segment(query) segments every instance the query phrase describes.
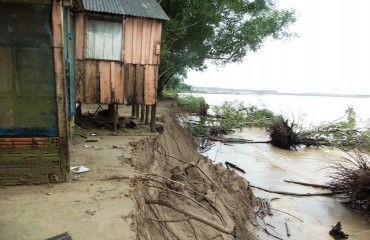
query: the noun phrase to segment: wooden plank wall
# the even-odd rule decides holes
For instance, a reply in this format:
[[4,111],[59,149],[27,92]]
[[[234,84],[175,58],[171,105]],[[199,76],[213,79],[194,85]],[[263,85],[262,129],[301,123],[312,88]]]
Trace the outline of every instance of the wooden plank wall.
[[160,48],[162,24],[159,20],[140,18],[129,17],[123,20],[123,30],[124,46],[122,51],[124,62],[104,60],[85,59],[84,52],[86,33],[86,22],[88,18],[82,13],[76,13],[76,77],[76,101],[82,103],[97,103],[108,104],[112,103],[127,104],[138,104],[151,105],[156,102],[156,92],[157,86],[158,66],[160,62]]
[[151,19],[139,18],[127,17],[125,24],[125,35],[124,50],[125,54],[124,59],[125,63],[147,65],[160,65],[160,50],[161,38],[162,24],[160,21]]

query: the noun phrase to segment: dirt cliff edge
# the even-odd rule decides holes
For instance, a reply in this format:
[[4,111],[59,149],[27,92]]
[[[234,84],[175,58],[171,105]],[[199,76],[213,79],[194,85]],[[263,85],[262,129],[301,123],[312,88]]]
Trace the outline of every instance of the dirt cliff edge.
[[228,170],[221,164],[215,165],[207,158],[198,153],[191,135],[184,130],[178,122],[174,109],[165,108],[160,111],[162,115],[160,120],[164,123],[164,131],[159,135],[131,143],[134,147],[134,157],[131,164],[142,173],[138,178],[132,181],[135,190],[132,194],[136,200],[137,212],[133,216],[133,230],[137,232],[138,239],[251,239],[252,237],[249,230],[253,208],[256,202],[248,182],[233,171]]

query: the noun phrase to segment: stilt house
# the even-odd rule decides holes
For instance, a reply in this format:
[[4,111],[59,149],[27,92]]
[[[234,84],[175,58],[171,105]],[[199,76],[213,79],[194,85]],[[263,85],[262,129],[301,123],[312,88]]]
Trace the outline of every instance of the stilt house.
[[65,180],[69,171],[69,132],[76,109],[76,103],[92,103],[107,104],[115,107],[119,104],[146,105],[155,105],[161,37],[162,20],[169,19],[155,0],[0,0],[0,185],[35,183],[42,183]]
[[[76,13],[76,102],[81,103],[89,103],[106,104],[110,107],[117,104],[142,105],[152,105],[156,103],[156,95],[158,71],[160,60],[162,21],[169,19],[163,10],[155,0],[83,0],[85,12]],[[117,115],[110,118],[115,120]]]

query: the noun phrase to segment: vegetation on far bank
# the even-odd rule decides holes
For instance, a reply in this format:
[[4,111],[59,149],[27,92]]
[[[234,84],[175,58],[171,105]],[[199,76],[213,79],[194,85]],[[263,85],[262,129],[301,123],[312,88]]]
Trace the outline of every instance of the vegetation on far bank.
[[202,97],[196,97],[189,95],[178,98],[179,106],[186,107],[190,112],[195,114],[200,117],[197,121],[191,121],[187,126],[194,136],[201,137],[213,137],[232,132],[234,128],[255,127],[265,128],[270,136],[270,143],[278,147],[289,150],[296,149],[301,145],[312,146],[329,146],[347,149],[354,148],[370,150],[370,130],[362,131],[356,129],[357,123],[356,115],[355,111],[352,107],[348,107],[343,117],[330,123],[324,123],[316,126],[312,126],[308,129],[303,129],[299,122],[294,122],[294,120],[289,120],[280,115],[276,115],[269,109],[262,107],[258,107],[251,105],[246,105],[241,102],[225,102],[221,105],[212,107],[212,115],[208,115],[209,106]]

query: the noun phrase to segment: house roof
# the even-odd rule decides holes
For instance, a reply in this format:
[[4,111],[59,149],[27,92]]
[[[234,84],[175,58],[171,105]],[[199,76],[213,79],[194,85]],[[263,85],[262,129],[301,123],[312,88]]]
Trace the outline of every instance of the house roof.
[[168,20],[169,18],[163,10],[156,0],[83,0],[84,8],[86,11],[106,13],[122,15],[134,16],[138,17],[151,18],[163,20]]

